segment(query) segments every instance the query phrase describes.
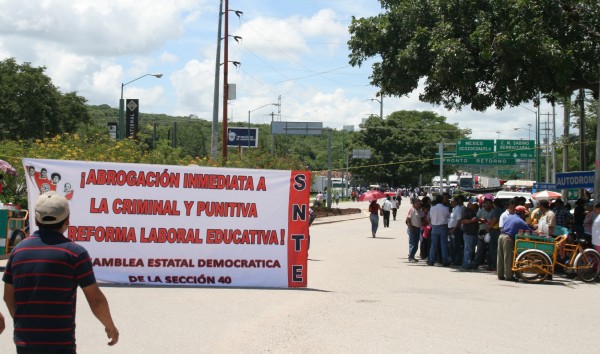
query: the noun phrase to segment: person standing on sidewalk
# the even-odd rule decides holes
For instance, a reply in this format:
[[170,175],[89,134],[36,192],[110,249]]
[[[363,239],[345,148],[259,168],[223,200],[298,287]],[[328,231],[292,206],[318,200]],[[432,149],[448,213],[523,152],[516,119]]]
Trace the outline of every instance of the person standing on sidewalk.
[[408,229],[409,243],[409,249],[408,262],[419,262],[415,257],[418,248],[422,224],[423,215],[421,211],[421,200],[415,198],[413,202],[413,206],[409,210],[406,219],[406,224]]
[[448,221],[450,213],[448,207],[443,204],[444,197],[441,195],[436,195],[434,206],[429,210],[429,220],[431,224],[431,244],[428,261],[428,265],[434,265],[438,248],[438,243],[441,247],[442,259],[443,266],[449,266],[450,264],[448,257],[447,237],[448,235]]
[[75,332],[75,317],[77,286],[81,287],[93,313],[103,325],[111,346],[118,342],[119,333],[113,322],[108,303],[96,282],[89,254],[84,248],[63,236],[69,225],[70,210],[67,199],[53,190],[39,196],[35,205],[35,221],[39,229],[32,235],[19,243],[12,251],[4,272],[4,300],[14,323],[14,340],[18,354],[49,353],[76,353]]
[[384,228],[389,228],[390,220],[390,216],[392,208],[391,196],[387,196],[382,205],[383,216],[383,220]]
[[371,227],[372,233],[372,237],[374,238],[376,237],[376,233],[378,229],[379,219],[379,215],[381,212],[381,208],[379,204],[378,204],[376,200],[372,200],[370,203],[369,208]]

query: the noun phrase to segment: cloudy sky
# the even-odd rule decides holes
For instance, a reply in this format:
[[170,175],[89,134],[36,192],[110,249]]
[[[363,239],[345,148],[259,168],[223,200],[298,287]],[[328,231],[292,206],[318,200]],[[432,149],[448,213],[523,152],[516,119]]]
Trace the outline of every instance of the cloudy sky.
[[[142,112],[212,118],[215,61],[219,6],[219,0],[0,0],[0,60],[13,56],[19,63],[27,62],[48,68],[46,72],[63,92],[76,91],[91,104],[106,104],[118,108],[121,85],[148,73],[163,73],[163,78],[146,77],[126,85],[124,91],[125,98],[139,98]],[[228,114],[231,121],[248,121],[248,111],[252,110],[252,122],[269,123],[271,111],[277,113],[277,107],[269,105],[281,98],[281,120],[286,121],[321,121],[327,126],[340,129],[345,125],[357,125],[370,114],[379,114],[380,104],[374,100],[377,89],[369,84],[370,64],[355,68],[348,65],[348,28],[352,16],[365,17],[376,15],[381,9],[378,0],[230,0],[230,9],[244,12],[240,19],[230,11],[229,34],[243,37],[239,43],[230,39],[228,60],[242,63],[238,68],[230,64],[229,82],[237,85],[237,99],[230,102]],[[407,97],[386,97],[383,101],[384,116],[396,110],[430,110],[447,117],[448,121],[473,130],[472,139],[528,138],[527,123],[536,129],[532,103],[501,111],[474,112],[468,109],[457,112],[419,102],[417,90]],[[562,108],[557,108],[557,136],[562,133]],[[542,104],[541,114],[552,112],[550,104]]]

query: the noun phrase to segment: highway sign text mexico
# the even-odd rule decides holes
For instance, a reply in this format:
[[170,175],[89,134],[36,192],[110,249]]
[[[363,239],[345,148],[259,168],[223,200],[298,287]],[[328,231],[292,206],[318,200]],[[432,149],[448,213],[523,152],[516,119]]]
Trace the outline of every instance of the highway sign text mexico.
[[471,153],[479,153],[477,154],[486,153],[494,153],[494,140],[458,140],[457,142],[456,149],[457,155],[463,155]]

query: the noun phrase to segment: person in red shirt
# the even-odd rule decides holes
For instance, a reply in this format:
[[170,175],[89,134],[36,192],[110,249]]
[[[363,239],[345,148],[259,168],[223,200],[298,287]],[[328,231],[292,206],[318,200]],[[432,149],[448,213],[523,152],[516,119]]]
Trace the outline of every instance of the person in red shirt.
[[376,200],[372,200],[369,206],[370,220],[371,223],[372,237],[375,238],[378,227],[379,221],[379,215],[381,212],[381,207],[377,202]]

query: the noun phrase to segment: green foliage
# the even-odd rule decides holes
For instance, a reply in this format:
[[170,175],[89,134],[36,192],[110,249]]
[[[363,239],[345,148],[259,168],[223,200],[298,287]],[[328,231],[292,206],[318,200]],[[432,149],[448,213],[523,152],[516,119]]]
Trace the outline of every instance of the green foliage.
[[19,64],[12,58],[0,61],[0,139],[30,139],[41,138],[65,132],[70,133],[74,132],[79,124],[84,124],[90,121],[85,105],[86,100],[73,92],[62,95],[52,83],[50,78],[44,74],[45,67],[34,68],[29,63]]
[[372,84],[379,87],[382,93],[401,96],[415,90],[420,79],[426,78],[425,91],[419,98],[423,101],[443,105],[450,109],[470,105],[472,109],[482,111],[493,105],[498,108],[513,106],[536,98],[537,93],[557,93],[562,97],[579,88],[598,90],[598,59],[600,55],[600,8],[596,0],[466,1],[462,0],[379,0],[386,12],[375,17],[354,19],[349,29],[351,36],[349,43],[351,65],[360,65],[378,55],[382,60],[373,64]]
[[463,138],[469,131],[461,130],[455,125],[446,123],[445,118],[432,112],[405,111],[393,112],[384,121],[374,115],[362,126],[362,130],[355,135],[353,143],[357,147],[370,148],[372,156],[370,159],[351,159],[352,173],[366,184],[370,182],[386,183],[393,186],[406,185],[418,185],[419,175],[423,175],[426,180],[436,174],[436,168],[431,161],[438,149],[436,144],[444,140],[448,142]]

